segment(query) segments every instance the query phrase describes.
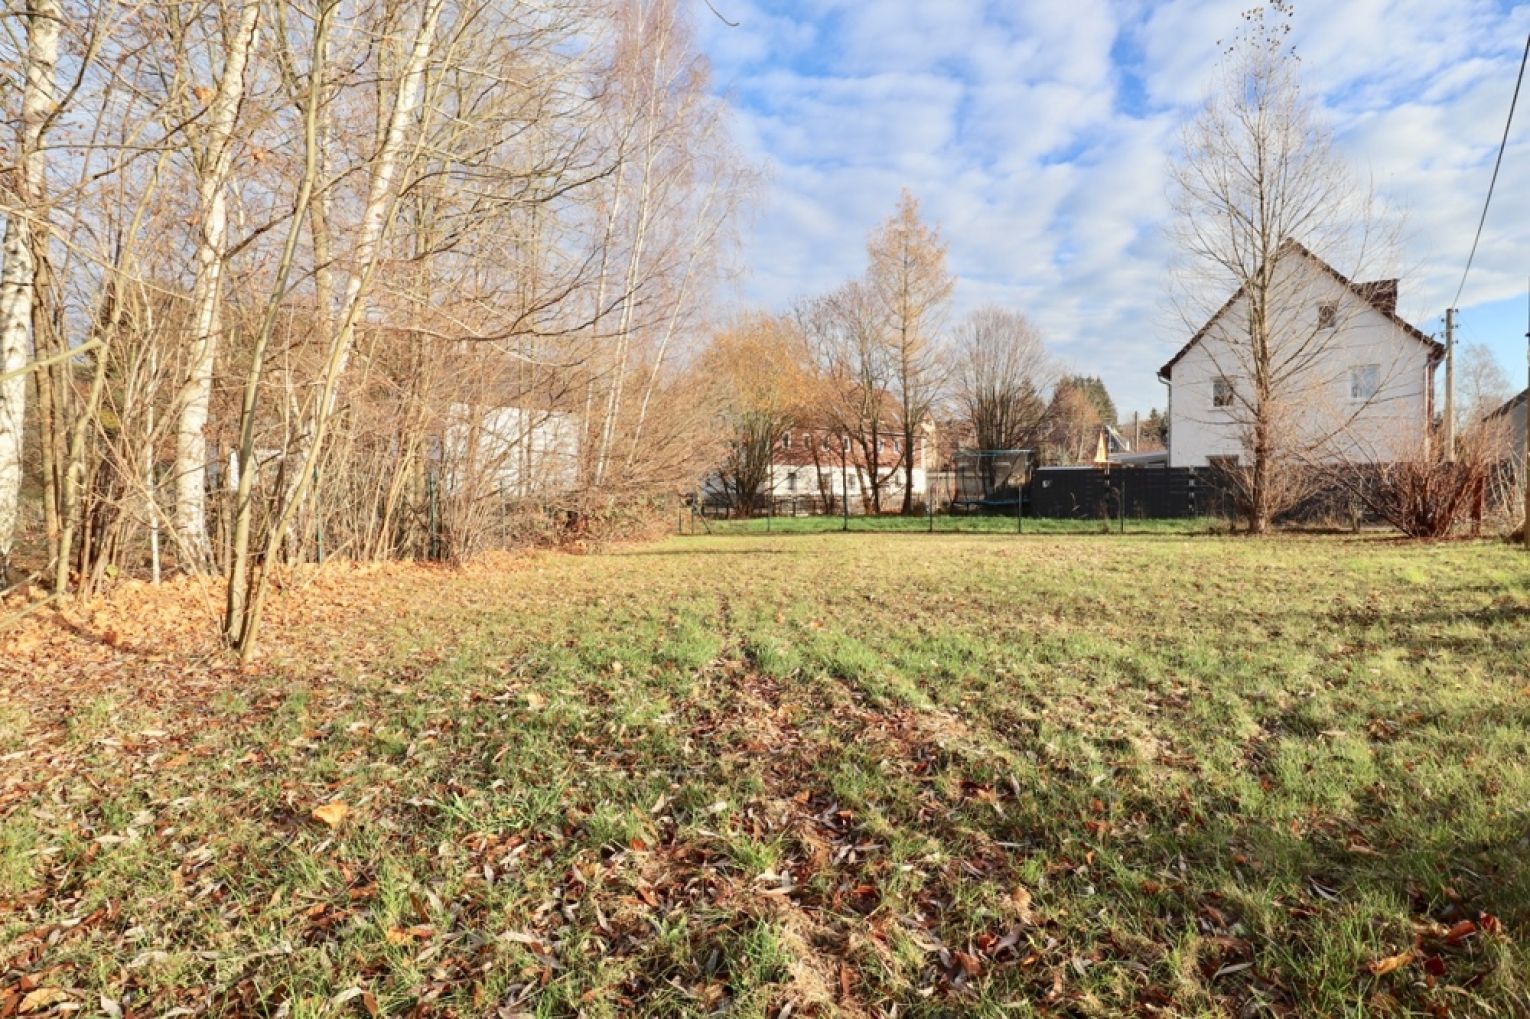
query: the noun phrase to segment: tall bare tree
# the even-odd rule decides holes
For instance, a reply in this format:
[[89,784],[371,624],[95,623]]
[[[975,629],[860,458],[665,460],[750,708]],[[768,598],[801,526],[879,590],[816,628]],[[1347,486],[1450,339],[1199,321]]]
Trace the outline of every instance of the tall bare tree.
[[883,451],[897,429],[889,402],[896,378],[896,365],[886,342],[883,313],[870,287],[862,281],[853,281],[799,308],[796,315],[809,343],[817,373],[814,389],[818,426],[841,441],[847,467],[852,462],[864,476],[858,483],[868,495],[871,512],[881,513],[883,491],[902,465],[901,456],[889,465]]
[[[192,330],[187,375],[178,400],[176,454],[174,468],[176,488],[175,525],[184,566],[198,570],[208,568],[211,558],[206,515],[207,424],[217,349],[222,327],[223,282],[228,240],[228,188],[235,148],[235,130],[244,96],[250,53],[256,42],[260,4],[257,0],[245,0],[230,29],[215,22],[224,9],[214,7],[213,48],[224,50],[215,85],[197,85],[192,97],[211,96],[202,115],[206,128],[193,131],[191,146],[196,182],[196,274],[191,296]],[[179,32],[186,31],[175,4],[170,6],[168,23]]]
[[894,215],[872,234],[868,242],[868,282],[885,318],[886,341],[892,351],[894,390],[904,469],[902,512],[909,513],[913,508],[914,451],[922,428],[936,399],[944,370],[938,343],[943,313],[956,283],[946,266],[947,246],[936,229],[926,225],[920,217],[918,200],[905,188]]
[[[1251,532],[1264,533],[1274,516],[1303,496],[1306,469],[1364,407],[1356,402],[1337,410],[1312,405],[1336,386],[1329,355],[1357,301],[1339,300],[1326,315],[1314,312],[1327,281],[1310,272],[1304,245],[1352,281],[1387,245],[1369,193],[1353,182],[1311,100],[1301,88],[1298,59],[1288,44],[1292,6],[1285,0],[1272,0],[1245,13],[1242,28],[1225,53],[1210,99],[1183,131],[1181,150],[1173,167],[1174,236],[1185,258],[1180,280],[1186,323],[1191,330],[1214,318],[1222,343],[1214,345],[1218,371],[1230,382],[1216,409],[1236,421],[1247,457],[1226,469]],[[1226,309],[1217,310],[1229,293],[1235,296]]]
[[956,330],[954,347],[953,396],[965,415],[979,449],[998,450],[1035,447],[1047,406],[1042,394],[1051,386],[1057,371],[1038,330],[1022,314],[990,305],[973,312]]
[[1456,404],[1459,416],[1458,432],[1464,432],[1482,421],[1485,416],[1498,409],[1513,394],[1513,387],[1502,367],[1490,348],[1483,344],[1464,345],[1459,353],[1456,371],[1458,392]]

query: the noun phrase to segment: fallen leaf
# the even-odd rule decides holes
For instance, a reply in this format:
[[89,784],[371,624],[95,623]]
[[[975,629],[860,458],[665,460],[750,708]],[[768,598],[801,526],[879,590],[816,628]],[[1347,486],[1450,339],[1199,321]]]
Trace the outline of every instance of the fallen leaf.
[[1014,907],[1016,915],[1025,923],[1029,925],[1036,925],[1038,921],[1035,912],[1031,909],[1032,899],[1031,893],[1022,885],[1017,885],[1011,895],[1011,901]]
[[42,987],[29,992],[22,998],[18,1010],[18,1014],[29,1014],[69,1000],[69,994],[62,989],[49,987]]
[[313,818],[325,824],[332,829],[338,828],[350,811],[349,806],[342,801],[334,801],[312,809]]
[[1389,973],[1409,965],[1414,959],[1414,954],[1411,949],[1402,953],[1371,962],[1367,965],[1367,969],[1373,974],[1379,976]]
[[1476,923],[1470,920],[1462,920],[1449,929],[1444,936],[1449,943],[1457,943],[1476,933],[1477,929]]

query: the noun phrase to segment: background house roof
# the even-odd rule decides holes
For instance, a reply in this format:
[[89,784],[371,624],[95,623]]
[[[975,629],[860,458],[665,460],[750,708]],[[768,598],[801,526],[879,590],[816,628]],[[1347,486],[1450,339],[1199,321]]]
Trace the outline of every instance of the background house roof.
[[1530,389],[1527,389],[1506,401],[1503,405],[1488,414],[1485,419],[1489,420],[1504,416],[1512,412],[1514,408],[1526,402],[1527,398],[1530,398]]
[[[1297,241],[1288,239],[1279,247],[1277,258],[1291,252],[1303,256],[1343,285],[1408,335],[1431,348],[1431,362],[1438,361],[1444,355],[1444,346],[1395,313],[1399,280],[1391,279],[1355,283]],[[1186,343],[1157,372],[1158,378],[1168,381],[1173,367],[1202,339],[1212,326],[1244,293],[1244,288],[1240,287]]]

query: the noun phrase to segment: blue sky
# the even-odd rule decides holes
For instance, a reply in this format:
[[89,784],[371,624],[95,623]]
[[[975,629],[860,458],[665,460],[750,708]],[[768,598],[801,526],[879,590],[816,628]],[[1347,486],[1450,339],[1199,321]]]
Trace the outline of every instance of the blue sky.
[[[951,317],[991,301],[1026,313],[1041,327],[1052,349],[1074,369],[1102,376],[1123,410],[1164,404],[1154,371],[1185,339],[1185,328],[1169,301],[1166,170],[1179,128],[1203,100],[1221,39],[1231,37],[1251,0],[1044,0],[713,0],[737,28],[725,26],[697,0],[699,37],[714,66],[715,88],[733,104],[736,144],[767,173],[768,187],[743,232],[737,302],[781,309],[863,272],[865,235],[892,211],[900,188],[909,186],[947,239],[958,284]],[[1403,217],[1401,313],[1427,331],[1436,331],[1465,265],[1530,23],[1530,2],[1471,0],[1297,0],[1293,37],[1309,90],[1322,104],[1345,158]],[[1488,343],[1519,386],[1525,375],[1526,286],[1530,283],[1530,94],[1523,97],[1482,244],[1461,302],[1461,341]]]

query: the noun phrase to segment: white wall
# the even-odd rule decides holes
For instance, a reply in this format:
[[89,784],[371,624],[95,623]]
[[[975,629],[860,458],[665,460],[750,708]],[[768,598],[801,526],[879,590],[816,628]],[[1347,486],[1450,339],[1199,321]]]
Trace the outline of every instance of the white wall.
[[[774,496],[779,500],[788,500],[795,496],[804,500],[822,497],[823,491],[813,465],[790,466],[777,463],[772,466]],[[842,498],[847,486],[852,506],[858,500],[869,497],[870,491],[865,471],[852,464],[842,473],[840,466],[824,463],[822,483],[834,499]],[[884,478],[882,485],[882,503],[884,507],[896,509],[890,502],[894,497],[901,499],[903,488],[904,474],[901,466],[892,476]],[[709,498],[725,498],[731,495],[720,474],[713,473],[704,480],[702,487],[703,495]],[[927,490],[928,477],[924,467],[915,467],[913,473],[915,497],[923,499]]]
[[476,438],[476,449],[471,445],[470,408],[455,404],[451,410],[455,421],[447,430],[448,485],[459,475],[464,479],[473,471],[481,472],[504,495],[518,497],[571,490],[577,483],[578,427],[571,414],[503,406],[482,411],[481,428]]
[[[794,466],[775,464],[773,468],[774,478],[774,492],[777,498],[789,498],[793,496],[821,496],[820,481],[812,465]],[[842,480],[848,483],[849,492],[852,499],[869,494],[866,473],[852,464],[843,473],[839,466],[824,464],[822,482],[836,499],[843,494]],[[905,474],[901,465],[889,476],[885,476],[882,482],[882,490],[884,506],[890,493],[895,493],[901,499]],[[923,497],[927,487],[926,471],[922,466],[913,469],[913,485],[916,496]]]
[[[1279,270],[1287,275],[1277,283],[1276,292],[1289,294],[1275,340],[1277,360],[1304,344],[1318,353],[1298,358],[1302,371],[1283,390],[1284,412],[1296,444],[1312,448],[1320,459],[1345,458],[1363,462],[1384,462],[1411,454],[1428,434],[1430,349],[1321,268],[1298,256],[1285,259]],[[1232,408],[1213,407],[1214,381],[1226,376],[1238,392],[1249,393],[1246,302],[1240,298],[1213,323],[1207,334],[1172,367],[1170,374],[1170,466],[1207,466],[1209,456],[1246,456],[1245,441],[1250,411],[1235,398]],[[1351,399],[1351,369],[1366,365],[1378,366],[1379,392],[1369,401]],[[1320,303],[1337,302],[1337,327],[1314,340]]]

